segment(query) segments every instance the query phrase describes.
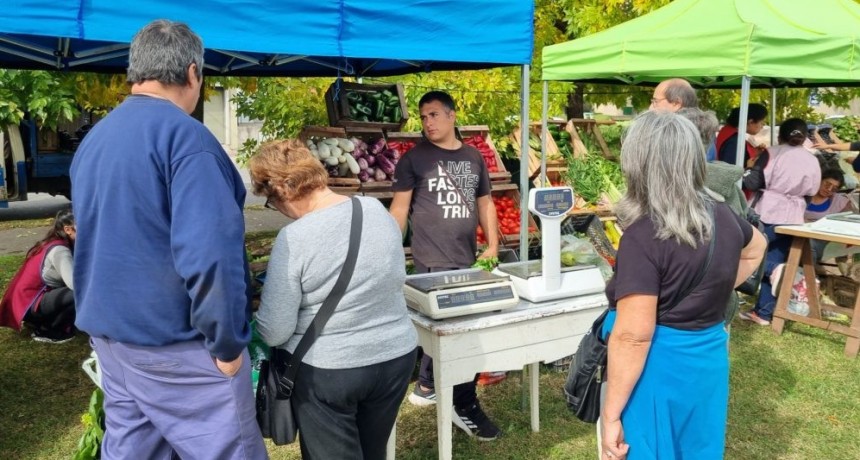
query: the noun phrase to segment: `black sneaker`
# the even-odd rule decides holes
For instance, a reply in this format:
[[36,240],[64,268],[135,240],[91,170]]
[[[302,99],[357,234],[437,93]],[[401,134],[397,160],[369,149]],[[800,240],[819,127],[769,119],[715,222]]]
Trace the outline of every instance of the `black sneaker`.
[[34,341],[44,343],[59,344],[66,343],[74,339],[74,333],[54,334],[47,332],[35,332],[30,335]]
[[481,408],[477,401],[472,406],[462,409],[454,407],[453,423],[471,437],[474,436],[480,441],[492,441],[497,439],[501,436],[501,432],[490,420]]
[[411,404],[418,406],[428,406],[436,404],[436,397],[434,389],[430,389],[426,390],[422,389],[420,383],[416,382],[413,391],[409,394],[408,399]]

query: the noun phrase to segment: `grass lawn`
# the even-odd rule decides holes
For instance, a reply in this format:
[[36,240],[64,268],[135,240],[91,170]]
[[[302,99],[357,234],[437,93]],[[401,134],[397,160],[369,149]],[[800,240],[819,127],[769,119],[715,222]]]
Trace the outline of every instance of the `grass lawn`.
[[[731,386],[726,459],[783,459],[858,458],[860,448],[860,360],[843,357],[845,337],[790,322],[782,336],[776,336],[769,329],[735,321],[731,342]],[[84,335],[67,344],[51,345],[32,342],[28,333],[2,329],[0,335],[0,414],[0,459],[68,459],[84,429],[79,417],[85,412],[93,386],[79,366],[90,352]],[[541,374],[541,432],[530,433],[528,412],[521,410],[521,389],[519,373],[515,372],[501,384],[479,389],[482,403],[506,435],[498,441],[486,444],[473,441],[454,428],[454,458],[473,459],[591,459],[596,457],[594,426],[582,423],[570,416],[559,393],[567,375],[547,370]],[[398,421],[397,458],[422,460],[436,458],[435,409],[417,408],[404,401]],[[0,257],[0,287],[5,284],[20,264],[22,256]],[[297,446],[269,446],[272,459],[300,459]],[[693,388],[677,388],[666,391],[697,391]]]

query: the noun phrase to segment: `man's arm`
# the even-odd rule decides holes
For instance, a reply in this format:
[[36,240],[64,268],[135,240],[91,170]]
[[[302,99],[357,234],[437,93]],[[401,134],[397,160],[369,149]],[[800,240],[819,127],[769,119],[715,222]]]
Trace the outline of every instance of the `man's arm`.
[[407,220],[411,203],[412,194],[412,190],[408,190],[406,191],[394,192],[392,202],[389,210],[391,214],[397,222],[402,234],[406,231]]
[[486,249],[479,258],[483,259],[498,256],[499,243],[498,236],[498,224],[496,208],[489,194],[477,198],[477,202],[479,222],[484,232],[488,244]]

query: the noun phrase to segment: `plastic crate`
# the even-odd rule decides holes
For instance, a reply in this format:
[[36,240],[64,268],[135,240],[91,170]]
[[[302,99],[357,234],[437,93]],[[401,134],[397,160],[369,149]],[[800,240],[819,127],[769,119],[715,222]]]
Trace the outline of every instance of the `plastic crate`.
[[[326,107],[330,125],[335,126],[369,128],[374,128],[386,130],[399,131],[408,119],[408,109],[402,84],[362,84],[349,82],[335,81],[327,90],[325,94]],[[349,113],[348,93],[363,93],[380,92],[386,90],[398,97],[401,111],[400,119],[387,122],[381,122],[361,121],[356,119]]]
[[599,254],[614,268],[615,264],[616,252],[606,234],[602,223],[596,214],[591,213],[587,214],[578,214],[570,215],[562,221],[561,228],[561,234],[564,235],[578,233],[584,233]]

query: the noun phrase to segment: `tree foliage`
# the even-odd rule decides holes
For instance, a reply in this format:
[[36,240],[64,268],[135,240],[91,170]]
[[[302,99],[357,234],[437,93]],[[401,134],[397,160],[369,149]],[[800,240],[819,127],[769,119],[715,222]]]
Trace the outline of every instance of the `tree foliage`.
[[12,70],[0,69],[0,125],[19,123],[28,113],[43,126],[54,129],[61,120],[70,120],[79,113],[75,102],[75,90],[71,80],[60,78],[54,72]]

